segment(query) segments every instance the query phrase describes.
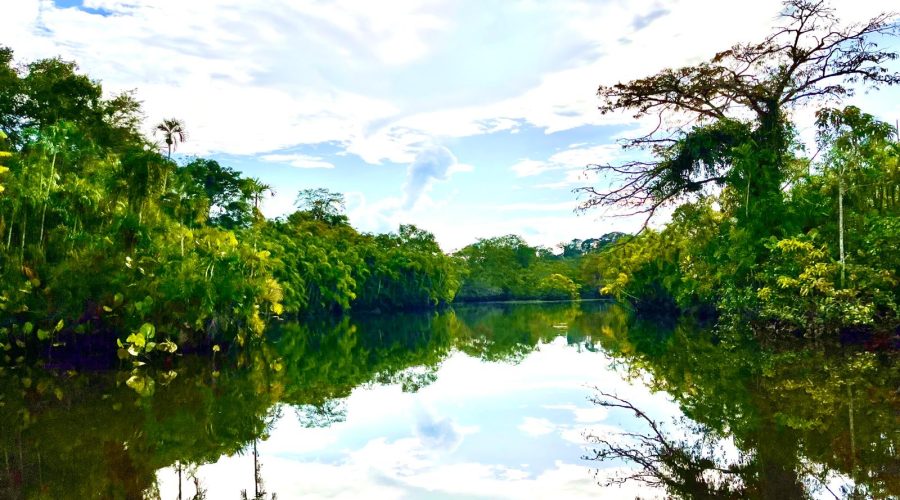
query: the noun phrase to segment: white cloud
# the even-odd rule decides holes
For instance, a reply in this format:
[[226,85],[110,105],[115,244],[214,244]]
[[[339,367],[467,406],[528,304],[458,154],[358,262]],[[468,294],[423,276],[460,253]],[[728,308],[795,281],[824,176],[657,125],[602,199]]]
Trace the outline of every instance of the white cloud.
[[457,163],[457,159],[447,147],[435,146],[424,149],[418,153],[408,169],[406,183],[404,187],[405,200],[403,205],[405,209],[410,209],[418,202],[422,195],[427,193],[434,181],[447,180],[451,168]]
[[[336,141],[368,162],[410,162],[421,145],[437,138],[471,136],[518,129],[524,122],[554,132],[590,124],[630,123],[629,115],[599,115],[595,87],[652,73],[664,67],[696,62],[735,42],[758,39],[768,32],[781,3],[775,0],[716,7],[702,0],[661,3],[649,0],[624,3],[570,2],[563,4],[505,4],[506,14],[556,20],[555,30],[566,37],[547,36],[547,50],[564,41],[580,49],[564,67],[544,71],[530,88],[498,99],[475,96],[462,103],[441,101],[442,88],[421,87],[415,101],[434,102],[430,107],[404,104],[410,96],[394,95],[383,89],[405,69],[448,47],[439,45],[467,26],[466,19],[453,18],[458,5],[448,1],[372,3],[359,2],[275,1],[261,5],[235,0],[88,0],[84,6],[109,11],[109,16],[92,15],[76,8],[60,9],[47,0],[23,0],[9,5],[0,23],[5,40],[25,59],[61,55],[77,59],[92,76],[101,78],[113,91],[137,87],[151,121],[166,116],[180,116],[191,126],[192,138],[182,149],[188,153],[222,152],[248,154],[277,150],[300,144]],[[835,1],[839,13],[858,19],[884,8],[881,1]],[[370,70],[385,80],[354,79]],[[741,23],[710,22],[728,16],[741,18]],[[480,72],[503,71],[502,60]],[[460,53],[452,64],[462,64],[471,54]]]
[[395,231],[401,223],[416,223],[417,216],[442,209],[447,205],[447,200],[434,200],[428,195],[436,182],[447,181],[456,174],[475,171],[472,165],[459,163],[453,153],[444,146],[432,145],[419,150],[412,162],[408,166],[401,196],[390,196],[370,202],[363,193],[355,192],[347,194],[349,208],[348,215],[354,225],[364,231],[379,232]]
[[265,161],[279,163],[285,163],[297,168],[312,169],[316,168],[333,169],[334,165],[320,157],[301,154],[269,154],[259,157]]
[[556,430],[556,425],[550,421],[544,418],[525,417],[522,422],[517,428],[524,433],[533,437],[549,434]]
[[590,165],[611,163],[624,154],[621,146],[612,144],[590,146],[577,145],[553,154],[546,160],[538,160],[524,159],[513,165],[510,169],[519,177],[536,176],[550,172],[563,171],[563,180],[552,183],[541,185],[545,187],[566,187],[576,184],[584,184],[590,181],[589,173],[585,175],[585,168]]
[[[522,119],[542,126],[541,119],[531,115],[546,107],[566,116],[571,105],[554,104],[564,93],[549,101],[530,93],[488,106],[459,106],[430,111],[403,109],[387,100],[363,97],[367,85],[327,77],[328,66],[383,64],[400,67],[422,59],[431,51],[434,36],[454,27],[442,3],[392,2],[389,6],[351,2],[271,2],[263,7],[234,0],[183,2],[172,0],[92,0],[84,6],[113,12],[111,16],[92,15],[75,8],[58,9],[50,2],[18,1],[1,25],[15,49],[26,58],[53,56],[56,52],[78,60],[91,75],[102,79],[113,90],[137,87],[151,121],[159,116],[180,116],[190,125],[193,139],[182,147],[187,154],[215,151],[243,154],[275,150],[302,143],[337,141],[372,164],[383,160],[408,161],[416,145],[436,137],[457,137],[514,129]],[[594,107],[591,93],[577,93],[584,97],[582,112]]]
[[599,406],[583,407],[572,405],[546,405],[544,408],[556,410],[564,410],[573,412],[575,421],[579,423],[595,423],[605,421],[609,413],[607,409]]
[[576,203],[571,201],[565,201],[567,202],[551,203],[515,203],[491,207],[496,210],[505,212],[510,211],[545,211],[549,212],[560,211],[565,211],[572,212],[576,207]]
[[[330,168],[332,161],[312,155],[277,153],[305,144],[329,143],[372,164],[414,162],[418,153],[434,144],[446,144],[465,159],[455,139],[484,135],[486,147],[504,151],[507,134],[534,127],[551,134],[589,125],[616,125],[628,136],[655,124],[623,113],[599,114],[597,87],[648,75],[667,67],[695,63],[736,42],[757,40],[770,32],[780,0],[714,4],[704,0],[639,0],[635,2],[504,2],[487,9],[480,4],[442,0],[369,3],[353,1],[273,0],[264,4],[234,0],[85,0],[85,7],[104,10],[113,15],[95,15],[76,8],[59,8],[50,0],[18,0],[4,6],[0,32],[21,61],[58,55],[76,62],[111,93],[136,88],[150,124],[170,115],[184,120],[191,137],[179,149],[181,153],[259,155],[300,168]],[[365,228],[392,229],[400,222],[414,222],[435,232],[445,246],[462,246],[477,237],[517,232],[544,243],[611,228],[635,230],[640,221],[624,226],[616,219],[597,225],[596,218],[473,220],[464,225],[441,217],[436,208],[447,201],[428,198],[428,186],[456,172],[471,171],[471,165],[453,164],[445,173],[427,177],[418,196],[415,182],[407,181],[407,194],[368,191],[372,213],[360,207],[350,218]],[[508,176],[540,178],[536,186],[563,190],[598,181],[582,172],[585,165],[615,160],[623,153],[613,145],[597,145],[579,133],[569,148],[548,156],[540,148],[502,160],[499,166],[512,168]],[[883,0],[835,0],[838,15],[849,20],[863,19],[884,8]],[[859,96],[856,100],[888,120],[900,113],[896,90],[889,97]],[[555,224],[532,236],[530,231],[539,223]],[[506,41],[538,40],[533,48]],[[812,137],[808,124],[800,127],[802,138]],[[288,207],[286,200],[275,200],[266,206]],[[558,228],[579,232],[563,236]],[[477,165],[479,172],[496,165]]]
[[525,177],[538,175],[552,169],[548,163],[544,161],[527,159],[522,159],[510,168],[518,177]]

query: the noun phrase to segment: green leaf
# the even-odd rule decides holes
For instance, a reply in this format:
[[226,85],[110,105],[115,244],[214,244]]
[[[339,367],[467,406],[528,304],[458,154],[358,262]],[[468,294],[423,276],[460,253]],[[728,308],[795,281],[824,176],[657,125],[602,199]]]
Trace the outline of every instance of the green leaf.
[[30,322],[26,322],[23,326],[23,331],[25,334],[29,334],[33,331],[34,325]]
[[133,375],[126,381],[126,385],[134,390],[139,393],[142,393],[146,387],[146,381],[145,377],[137,375]]
[[146,339],[152,339],[155,335],[155,327],[150,323],[145,323],[140,326],[139,333]]
[[152,378],[139,374],[134,374],[126,381],[126,385],[130,387],[142,396],[150,396],[154,391],[154,382]]
[[37,332],[37,336],[38,340],[43,341],[49,339],[50,335],[50,332],[46,330],[42,329],[38,329]]
[[177,345],[173,342],[167,340],[156,345],[158,350],[170,353],[174,353],[177,349]]
[[146,344],[146,340],[144,336],[138,333],[133,333],[126,338],[126,343],[132,344],[132,347],[142,348]]

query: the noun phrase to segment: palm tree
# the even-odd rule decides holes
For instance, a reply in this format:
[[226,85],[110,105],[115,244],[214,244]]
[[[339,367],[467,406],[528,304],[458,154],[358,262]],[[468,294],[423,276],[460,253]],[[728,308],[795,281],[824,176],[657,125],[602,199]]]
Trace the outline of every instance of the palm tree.
[[162,134],[168,149],[168,153],[167,157],[171,159],[171,152],[177,145],[177,144],[185,142],[187,136],[183,122],[175,118],[165,119],[157,125],[154,133],[161,132]]
[[246,188],[254,203],[254,208],[258,210],[261,201],[265,193],[268,192],[270,196],[275,194],[274,188],[271,185],[264,183],[258,178],[250,178],[246,180]]

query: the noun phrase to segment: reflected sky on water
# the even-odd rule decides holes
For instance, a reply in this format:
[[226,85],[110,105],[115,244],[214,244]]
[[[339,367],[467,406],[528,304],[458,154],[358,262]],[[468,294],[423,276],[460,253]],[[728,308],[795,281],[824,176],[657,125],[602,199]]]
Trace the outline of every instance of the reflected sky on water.
[[[286,498],[552,498],[664,496],[663,483],[673,495],[716,494],[723,497],[890,496],[900,492],[900,462],[897,458],[898,369],[894,354],[824,343],[799,345],[760,339],[744,332],[705,328],[683,321],[666,323],[633,318],[626,309],[609,303],[590,302],[581,304],[499,304],[457,307],[443,312],[362,316],[315,323],[285,323],[271,330],[266,344],[207,357],[185,355],[150,366],[93,371],[49,370],[40,363],[0,368],[0,498],[178,498],[179,470],[182,498],[193,498],[198,486],[208,498],[253,498],[256,490]],[[599,392],[620,396],[636,409],[611,407]],[[606,486],[608,480],[630,476],[637,480]],[[603,460],[588,460],[598,449],[609,451]]]
[[[414,393],[403,392],[399,385],[358,387],[343,403],[347,419],[325,428],[306,428],[292,407],[283,407],[269,438],[258,446],[266,487],[281,498],[316,496],[332,498],[455,498],[596,497],[599,489],[591,471],[592,464],[582,461],[585,429],[613,433],[628,425],[628,419],[614,418],[588,401],[592,384],[626,395],[662,419],[681,413],[664,394],[651,394],[643,384],[629,384],[610,365],[610,359],[600,352],[590,352],[568,344],[562,330],[560,336],[541,344],[520,363],[487,362],[456,351],[440,364],[436,381]],[[252,455],[226,458],[199,471],[211,498],[221,498],[253,482]],[[177,490],[173,469],[161,473],[163,497],[171,497]],[[615,494],[633,497],[636,488],[627,487]]]

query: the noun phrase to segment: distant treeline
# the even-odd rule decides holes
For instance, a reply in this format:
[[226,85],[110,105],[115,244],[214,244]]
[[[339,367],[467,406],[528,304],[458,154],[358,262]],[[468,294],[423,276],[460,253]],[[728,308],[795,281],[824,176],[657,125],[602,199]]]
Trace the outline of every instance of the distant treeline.
[[554,253],[550,248],[529,246],[521,237],[514,235],[479,240],[454,254],[463,261],[463,275],[462,284],[456,297],[456,301],[538,300],[569,300],[598,297],[601,275],[595,264],[599,254],[622,237],[625,233],[613,232],[600,237],[583,240],[577,239],[560,245],[561,253]]

